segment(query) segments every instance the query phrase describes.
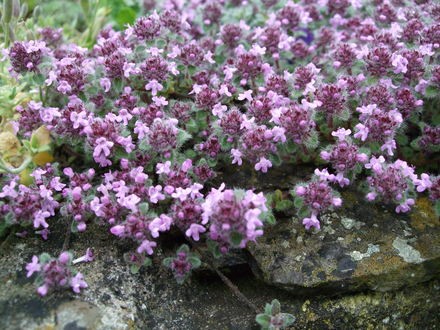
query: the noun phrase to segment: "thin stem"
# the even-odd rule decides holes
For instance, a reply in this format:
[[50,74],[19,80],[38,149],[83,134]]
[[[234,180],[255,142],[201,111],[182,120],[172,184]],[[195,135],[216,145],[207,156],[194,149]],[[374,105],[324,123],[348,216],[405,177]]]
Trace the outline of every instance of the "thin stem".
[[28,165],[32,162],[32,158],[31,156],[27,156],[20,166],[17,168],[11,167],[5,164],[6,163],[2,160],[4,159],[0,159],[0,170],[3,170],[9,173],[15,174],[19,174],[20,173],[25,169],[26,169]]
[[71,229],[72,223],[70,222],[68,222],[67,226],[67,230],[64,242],[63,241],[62,251],[67,251],[69,247],[71,234]]
[[214,264],[209,261],[209,257],[199,248],[192,243],[188,238],[187,240],[189,243],[202,257],[207,266],[216,273],[227,287],[231,290],[233,294],[256,314],[259,314],[259,309],[242,293],[236,285],[232,283],[232,281],[219,270]]

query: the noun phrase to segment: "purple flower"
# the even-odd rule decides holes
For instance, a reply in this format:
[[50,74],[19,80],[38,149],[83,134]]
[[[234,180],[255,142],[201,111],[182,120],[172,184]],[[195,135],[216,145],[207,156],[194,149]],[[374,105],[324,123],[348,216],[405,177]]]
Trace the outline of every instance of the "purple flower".
[[26,266],[26,270],[28,271],[26,276],[28,277],[28,278],[32,276],[34,272],[40,272],[41,270],[41,264],[39,263],[39,259],[38,257],[34,255],[32,258],[32,262],[27,264]]
[[312,213],[310,218],[304,218],[302,222],[306,229],[306,230],[310,230],[311,227],[314,227],[319,230],[320,228],[320,223],[318,219],[317,220],[317,215],[314,213]]
[[156,247],[157,243],[153,241],[146,240],[145,239],[137,249],[137,252],[141,254],[142,253],[146,252],[148,255],[152,255],[153,253],[153,248]]
[[72,289],[75,293],[80,293],[80,290],[88,287],[87,283],[84,280],[83,276],[79,271],[75,276],[70,279],[70,285]]
[[86,254],[72,261],[72,264],[74,264],[82,262],[90,262],[94,260],[94,254],[92,249],[87,247]]
[[197,224],[191,224],[188,230],[186,230],[185,234],[187,237],[191,237],[194,241],[199,241],[200,237],[200,233],[202,233],[206,232],[206,228],[201,225]]
[[232,148],[231,150],[231,154],[233,158],[232,163],[232,164],[236,164],[240,166],[242,165],[242,153],[237,149]]
[[256,164],[255,165],[255,170],[260,171],[264,173],[266,173],[268,169],[268,168],[272,167],[272,163],[264,157],[261,157],[259,162]]

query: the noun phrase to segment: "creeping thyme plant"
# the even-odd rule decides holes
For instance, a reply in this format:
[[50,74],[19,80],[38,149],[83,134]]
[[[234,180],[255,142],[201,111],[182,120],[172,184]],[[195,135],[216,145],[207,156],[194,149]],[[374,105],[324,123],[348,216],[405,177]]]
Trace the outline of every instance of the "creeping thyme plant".
[[[273,222],[272,207],[262,192],[212,184],[225,166],[265,173],[284,162],[291,165],[313,164],[316,168],[305,181],[292,188],[292,201],[283,206],[295,208],[306,230],[320,230],[320,214],[345,203],[338,193],[350,186],[363,189],[367,200],[393,205],[397,213],[410,211],[420,193],[427,195],[439,211],[440,180],[435,163],[439,161],[440,129],[439,95],[440,85],[440,5],[432,0],[312,0],[144,1],[142,6],[125,7],[124,15],[103,26],[112,1],[81,1],[80,28],[54,28],[43,24],[56,24],[32,17],[45,7],[17,10],[17,1],[5,1],[1,16],[5,38],[2,57],[0,169],[1,173],[0,212],[3,226],[15,226],[48,240],[53,220],[68,222],[73,232],[79,235],[95,222],[118,239],[131,240],[136,246],[126,259],[134,272],[151,263],[151,257],[159,247],[159,237],[176,231],[189,242],[164,262],[180,283],[200,264],[199,254],[188,247],[206,244],[216,256],[228,253],[231,248],[244,248],[263,234],[265,225]],[[28,267],[28,276],[39,273],[39,294],[44,295],[52,288],[69,286],[76,292],[87,286],[82,277],[71,270],[71,257],[64,250],[58,259],[35,255]],[[63,161],[54,156],[54,150],[63,150],[70,157]],[[267,327],[270,313],[259,318]]]

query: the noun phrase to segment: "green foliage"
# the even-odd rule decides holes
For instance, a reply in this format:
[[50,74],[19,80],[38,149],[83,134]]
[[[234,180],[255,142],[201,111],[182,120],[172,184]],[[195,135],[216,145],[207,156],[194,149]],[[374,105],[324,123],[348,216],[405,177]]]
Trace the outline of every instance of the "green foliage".
[[264,311],[264,313],[258,314],[256,317],[256,321],[260,326],[262,330],[275,330],[284,329],[291,325],[295,322],[296,318],[291,314],[281,312],[281,306],[278,300],[274,299],[270,304],[266,304]]

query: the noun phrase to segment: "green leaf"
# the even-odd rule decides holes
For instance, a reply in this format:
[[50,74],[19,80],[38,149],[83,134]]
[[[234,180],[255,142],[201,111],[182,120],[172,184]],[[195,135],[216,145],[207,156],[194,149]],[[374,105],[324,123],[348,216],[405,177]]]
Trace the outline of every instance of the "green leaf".
[[5,235],[6,231],[9,226],[7,222],[5,221],[0,221],[0,238],[1,238]]
[[434,208],[436,215],[440,217],[440,200],[437,200],[434,205]]
[[194,256],[193,256],[188,259],[190,263],[191,264],[193,269],[199,268],[201,265],[201,261],[198,257]]
[[276,299],[274,299],[271,304],[272,307],[271,312],[272,310],[271,314],[274,316],[280,313],[281,311],[281,307],[280,302]]
[[298,217],[301,219],[308,217],[310,213],[309,209],[306,207],[305,206],[301,207],[298,211]]
[[145,202],[138,204],[138,206],[139,210],[142,215],[146,215],[149,209],[149,204]]
[[121,28],[125,25],[128,24],[133,24],[136,18],[136,13],[132,8],[128,7],[125,7],[120,9],[116,15],[115,20]]
[[152,260],[149,258],[145,258],[143,265],[143,266],[148,267],[152,265]]
[[182,245],[181,245],[177,251],[177,253],[182,253],[180,252],[189,253],[190,249],[189,249],[188,245],[184,244]]
[[291,315],[293,314],[283,313],[281,313],[278,315],[282,318],[283,322],[283,327],[287,327],[293,324],[296,320],[295,316]]
[[265,306],[265,308],[264,313],[268,315],[272,315],[272,304],[268,304],[268,302]]
[[218,244],[218,243],[212,240],[207,240],[207,243],[208,249],[212,254],[215,257],[213,258],[218,258],[222,256],[222,252],[221,254]]
[[169,257],[164,259],[163,259],[162,263],[165,267],[170,268],[171,264],[173,260],[173,258]]
[[232,232],[231,236],[230,236],[232,244],[236,246],[239,246],[243,238],[243,237],[240,233],[236,232]]
[[302,198],[298,196],[296,198],[295,196],[294,202],[294,206],[299,209],[303,206],[303,198]]
[[277,202],[275,208],[278,211],[286,211],[293,208],[294,207],[294,203],[290,200],[280,200],[282,201]]
[[39,257],[39,263],[41,264],[45,264],[51,260],[53,258],[47,253],[42,253]]
[[396,135],[395,139],[398,144],[398,145],[403,146],[407,145],[408,143],[408,137],[404,134],[400,134]]
[[133,275],[138,273],[140,269],[141,268],[137,265],[131,265],[130,268],[131,275],[132,273]]
[[179,146],[181,146],[187,141],[190,139],[191,139],[192,135],[183,130],[179,130],[177,137],[177,142]]
[[265,223],[272,225],[276,224],[276,220],[271,210],[264,212],[260,215],[260,219]]
[[270,324],[271,318],[269,315],[265,314],[258,314],[255,319],[258,324],[263,328],[261,329],[268,329]]
[[425,95],[426,98],[438,98],[440,94],[440,92],[436,87],[431,85],[426,88]]

